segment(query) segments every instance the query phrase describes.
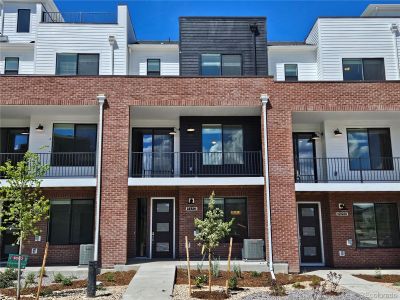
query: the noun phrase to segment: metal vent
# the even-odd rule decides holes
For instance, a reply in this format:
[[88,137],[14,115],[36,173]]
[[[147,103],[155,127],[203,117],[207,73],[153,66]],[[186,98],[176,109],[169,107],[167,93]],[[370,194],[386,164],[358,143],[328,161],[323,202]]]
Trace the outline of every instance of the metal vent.
[[87,265],[90,263],[88,262],[93,260],[94,252],[94,245],[92,244],[83,244],[81,245],[80,246],[79,265]]
[[264,258],[264,240],[260,239],[244,239],[243,243],[242,256],[244,260],[263,260]]

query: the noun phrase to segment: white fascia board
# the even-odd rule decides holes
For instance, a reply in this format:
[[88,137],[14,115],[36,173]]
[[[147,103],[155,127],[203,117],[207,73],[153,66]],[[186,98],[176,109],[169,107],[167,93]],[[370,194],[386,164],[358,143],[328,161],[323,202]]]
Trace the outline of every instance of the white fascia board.
[[225,186],[229,185],[233,186],[254,185],[264,185],[264,177],[189,177],[157,178],[133,178],[129,177],[128,180],[128,185],[131,186]]
[[[50,178],[46,179],[43,179],[41,183],[41,187],[44,188],[65,187],[95,187],[96,185],[96,179],[94,178]],[[7,184],[7,180],[3,179],[1,180],[0,181],[0,186],[3,186]]]
[[383,183],[377,182],[378,183],[372,183],[296,183],[295,188],[296,192],[329,192],[327,191],[338,192],[383,192],[400,191],[400,183],[396,182],[387,182]]

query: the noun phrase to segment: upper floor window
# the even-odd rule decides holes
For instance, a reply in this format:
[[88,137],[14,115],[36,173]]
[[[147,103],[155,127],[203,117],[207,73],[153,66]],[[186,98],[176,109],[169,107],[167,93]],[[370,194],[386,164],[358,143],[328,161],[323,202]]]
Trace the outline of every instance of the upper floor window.
[[99,75],[99,54],[87,54],[65,53],[57,53],[56,62],[56,75]]
[[350,163],[350,170],[393,170],[392,149],[390,136],[390,132],[389,128],[363,128],[361,129],[347,129],[348,148]]
[[7,75],[18,75],[19,71],[19,58],[17,57],[5,57],[5,63],[4,74]]
[[233,54],[201,54],[201,75],[208,76],[238,76],[242,75],[242,59],[241,55]]
[[343,80],[347,81],[356,80],[385,80],[385,73],[384,58],[361,58],[359,59],[343,59],[342,63],[343,65]]
[[353,207],[355,231],[356,235],[357,247],[367,248],[388,247],[392,248],[395,247],[400,247],[400,233],[398,211],[399,211],[396,203],[354,203]]
[[18,9],[17,26],[17,32],[20,33],[29,33],[30,31],[30,18],[31,10],[29,9]]
[[147,75],[150,76],[160,76],[160,59],[147,59]]
[[203,161],[203,165],[242,164],[243,164],[243,131],[242,126],[238,125],[205,124],[202,127],[202,141]]
[[285,81],[298,81],[298,65],[296,64],[285,64],[284,67],[285,77]]

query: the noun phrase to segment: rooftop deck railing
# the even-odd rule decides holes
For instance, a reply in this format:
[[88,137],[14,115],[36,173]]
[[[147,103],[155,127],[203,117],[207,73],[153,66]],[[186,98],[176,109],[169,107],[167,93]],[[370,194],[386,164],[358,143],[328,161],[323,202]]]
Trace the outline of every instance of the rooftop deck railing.
[[242,152],[133,152],[131,158],[131,177],[222,177],[263,176],[262,165],[262,158],[261,151],[244,151]]
[[367,182],[400,182],[400,157],[374,157],[372,158],[295,158],[295,179],[296,183],[319,183],[342,182],[358,182],[362,183]]
[[[47,178],[72,177],[95,177],[96,156],[96,152],[60,152],[58,153],[37,153],[41,163],[49,165],[49,169],[44,177]],[[14,164],[23,159],[24,155],[23,153],[0,153],[0,165],[4,164],[7,160]],[[4,178],[4,174],[0,174],[0,178]]]
[[62,12],[64,13],[58,12],[42,12],[42,23],[67,23],[90,24],[117,24],[117,18],[116,14],[105,12]]

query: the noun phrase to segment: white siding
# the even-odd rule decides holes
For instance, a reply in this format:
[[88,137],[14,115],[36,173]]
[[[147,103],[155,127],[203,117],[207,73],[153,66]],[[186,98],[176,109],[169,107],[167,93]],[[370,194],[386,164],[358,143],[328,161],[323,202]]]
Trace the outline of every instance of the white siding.
[[[11,2],[7,2],[4,6],[4,35],[7,35],[9,39],[9,42],[16,43],[28,43],[36,40],[36,34],[38,18],[37,13],[37,7],[35,3]],[[30,33],[17,33],[17,29],[18,9],[31,9],[30,26]]]
[[342,58],[384,58],[385,62],[385,71],[387,80],[397,80],[397,68],[395,58],[395,52],[393,35],[389,28],[392,23],[399,23],[399,18],[323,18],[318,20],[319,28],[319,43],[321,78],[323,80],[343,80],[342,67]]
[[27,47],[6,47],[0,48],[0,74],[4,74],[5,62],[5,57],[19,57],[19,74],[34,74],[34,47]]
[[178,45],[174,44],[137,44],[130,46],[130,58],[129,75],[147,75],[147,60],[152,58],[156,59],[160,59],[161,67],[161,76],[175,76],[179,75],[179,49]]
[[[297,64],[298,68],[298,80],[301,81],[311,81],[318,80],[317,68],[317,64],[315,63],[297,63],[293,61],[288,61],[287,64]],[[280,63],[276,64],[276,72],[274,75],[276,80],[280,81],[284,81],[285,80],[284,67],[285,63]]]

